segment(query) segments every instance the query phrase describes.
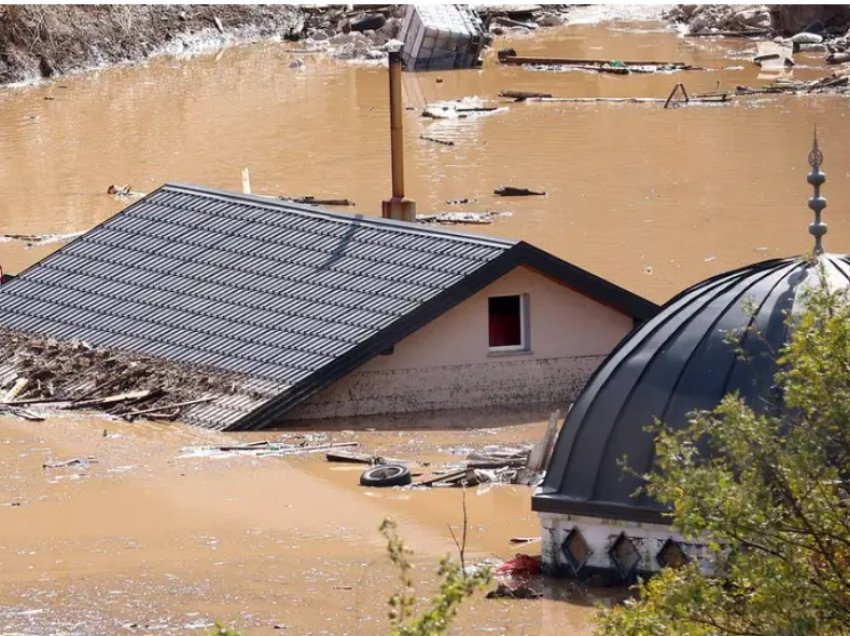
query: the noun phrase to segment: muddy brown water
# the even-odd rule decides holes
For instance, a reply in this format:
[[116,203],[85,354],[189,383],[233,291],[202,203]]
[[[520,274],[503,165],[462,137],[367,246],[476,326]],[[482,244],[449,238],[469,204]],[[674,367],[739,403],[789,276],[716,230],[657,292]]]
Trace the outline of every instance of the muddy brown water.
[[[501,67],[491,55],[483,69],[405,76],[408,193],[422,212],[492,210],[513,212],[490,226],[462,229],[528,241],[654,300],[662,302],[685,286],[712,274],[764,258],[801,253],[810,248],[806,157],[814,124],[819,125],[825,158],[829,250],[850,248],[850,223],[842,213],[850,200],[850,149],[846,143],[848,98],[836,96],[768,96],[739,99],[732,105],[661,109],[659,105],[542,103],[505,103],[499,112],[455,121],[420,118],[421,108],[438,100],[478,96],[494,102],[501,89],[538,90],[561,96],[663,97],[681,80],[691,93],[765,83],[771,78],[749,63],[755,43],[680,38],[654,23],[573,25],[528,37],[500,38],[495,47],[513,46],[521,55],[677,60],[727,71],[620,76]],[[180,448],[220,438],[188,427],[55,418],[41,424],[2,419],[0,430],[0,633],[44,634],[201,633],[213,618],[242,626],[249,634],[378,634],[386,631],[384,601],[395,581],[376,528],[384,516],[396,518],[412,547],[425,593],[439,557],[454,548],[446,525],[459,525],[460,491],[367,491],[356,487],[359,468],[327,465],[320,457],[288,458],[180,459]],[[242,167],[249,167],[255,193],[349,197],[358,213],[376,214],[389,189],[386,70],[290,52],[291,44],[262,44],[189,59],[156,59],[142,66],[109,69],[41,85],[0,91],[0,232],[15,234],[71,233],[88,229],[128,204],[104,194],[109,184],[129,184],[147,192],[167,181],[190,182],[237,190]],[[456,633],[589,634],[592,605],[605,595],[563,587],[551,589],[544,601],[472,601],[462,612]],[[355,439],[379,453],[447,461],[458,448],[535,440],[546,424],[537,412],[495,429],[331,433],[335,440]],[[495,487],[469,492],[470,555],[477,559],[539,549],[539,544],[514,549],[507,540],[539,532],[525,487]],[[57,248],[0,242],[0,261],[7,272],[19,271]],[[88,468],[43,470],[43,460],[91,455],[99,461]],[[800,56],[791,77],[807,80],[827,74],[816,56]],[[546,197],[499,199],[491,191],[502,184],[544,189]],[[419,140],[420,134],[456,142],[452,147]],[[447,200],[474,198],[468,206],[448,206]]]

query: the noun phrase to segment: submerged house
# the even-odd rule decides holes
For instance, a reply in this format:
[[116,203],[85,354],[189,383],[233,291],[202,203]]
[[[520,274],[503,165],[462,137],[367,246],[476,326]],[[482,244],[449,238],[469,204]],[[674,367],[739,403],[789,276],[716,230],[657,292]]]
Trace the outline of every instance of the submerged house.
[[[625,580],[694,559],[710,568],[710,559],[701,543],[686,542],[671,526],[670,509],[645,494],[637,494],[644,475],[654,470],[655,436],[645,428],[657,418],[670,430],[685,427],[689,412],[714,409],[725,395],[736,391],[757,412],[767,412],[781,402],[775,388],[776,357],[792,334],[788,318],[800,311],[805,291],[821,284],[821,267],[832,289],[850,288],[850,256],[823,253],[820,242],[827,229],[819,218],[827,202],[819,193],[826,176],[820,171],[822,157],[816,143],[809,159],[813,169],[807,178],[816,190],[808,205],[815,213],[815,222],[808,228],[815,238],[814,255],[765,261],[712,277],[680,293],[661,308],[658,314],[626,338],[595,372],[566,419],[552,455],[545,480],[533,497],[532,507],[539,515],[542,529],[544,566],[549,573],[573,576],[599,574]],[[626,455],[630,471],[624,471],[621,461]]]
[[634,326],[652,317],[658,308],[652,303],[526,243],[468,235],[407,222],[331,212],[272,199],[184,185],[165,185],[28,269],[0,288],[0,327],[142,354],[195,368],[233,374],[241,379],[233,393],[188,409],[183,420],[218,429],[257,429],[295,420],[487,406],[542,403],[560,406],[574,398],[596,366]]

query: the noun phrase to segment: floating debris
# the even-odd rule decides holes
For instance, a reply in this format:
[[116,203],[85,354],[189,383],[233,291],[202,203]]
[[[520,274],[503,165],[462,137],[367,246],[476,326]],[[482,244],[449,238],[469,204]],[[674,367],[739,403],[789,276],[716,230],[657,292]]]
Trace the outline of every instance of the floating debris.
[[0,242],[20,241],[26,243],[28,248],[45,245],[58,242],[64,242],[81,236],[84,232],[83,231],[70,233],[60,234],[45,234],[41,235],[31,234],[4,234],[0,235]]
[[540,191],[522,187],[507,186],[503,186],[494,190],[494,194],[505,197],[532,196],[542,196],[546,195],[546,191]]
[[358,447],[360,442],[349,442],[306,444],[295,444],[263,440],[257,442],[235,445],[205,446],[185,447],[182,451],[181,458],[204,457],[213,458],[230,457],[237,455],[270,456],[299,455],[332,451],[336,449]]
[[437,119],[460,119],[490,114],[499,111],[507,112],[507,109],[501,106],[492,106],[488,105],[481,99],[474,97],[466,97],[460,100],[436,102],[424,108],[421,114],[422,117]]
[[302,197],[291,197],[283,196],[277,197],[281,200],[294,203],[310,205],[340,206],[347,207],[356,206],[355,202],[347,198],[321,198],[311,195],[307,195]]
[[107,193],[117,198],[126,197],[140,197],[145,196],[145,193],[132,190],[132,186],[126,185],[117,186],[113,184],[107,188]]
[[421,214],[416,216],[416,220],[422,223],[452,225],[462,224],[483,225],[492,224],[496,218],[509,216],[513,216],[511,212],[442,212],[444,213],[426,214]]

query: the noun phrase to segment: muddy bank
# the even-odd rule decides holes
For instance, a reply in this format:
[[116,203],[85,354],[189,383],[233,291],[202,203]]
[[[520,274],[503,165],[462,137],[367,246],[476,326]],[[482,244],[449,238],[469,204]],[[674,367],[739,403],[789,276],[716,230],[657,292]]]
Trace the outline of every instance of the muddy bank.
[[300,8],[283,5],[202,6],[198,5],[107,5],[93,6],[71,5],[8,5],[0,8],[0,83],[17,82],[52,76],[108,64],[139,60],[161,52],[179,52],[205,39],[256,39],[278,35],[285,37],[304,28],[304,16]]
[[674,22],[686,25],[688,35],[737,35],[757,37],[787,37],[806,31],[822,36],[827,41],[844,37],[850,25],[850,6],[844,5],[748,5],[682,4],[667,12],[665,17]]
[[[405,5],[378,5],[362,8],[345,5],[300,6],[294,5],[100,5],[14,5],[0,7],[0,84],[31,81],[104,66],[143,60],[156,55],[192,53],[235,44],[245,44],[267,39],[300,42],[306,52],[323,52],[339,59],[379,60],[385,57],[384,44],[399,36]],[[554,27],[566,23],[570,5],[518,5],[501,7],[482,7],[481,18],[492,35],[514,34],[526,35],[540,27]]]

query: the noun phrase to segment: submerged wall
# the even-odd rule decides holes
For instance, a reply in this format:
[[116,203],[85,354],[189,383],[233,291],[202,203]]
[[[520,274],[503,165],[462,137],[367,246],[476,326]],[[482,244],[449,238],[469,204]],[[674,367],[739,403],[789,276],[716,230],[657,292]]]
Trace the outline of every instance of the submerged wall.
[[[677,556],[688,561],[696,561],[704,572],[711,573],[711,554],[705,544],[686,540],[668,525],[635,522],[556,513],[540,512],[542,544],[541,552],[544,571],[547,575],[583,578],[587,576],[596,576],[611,582],[632,580],[635,575],[657,572],[663,567],[677,565],[667,561],[675,561]],[[580,539],[571,535],[575,530],[579,533]]]
[[[559,408],[575,398],[592,372],[610,351],[632,329],[632,319],[528,268],[521,267],[512,271],[397,344],[391,354],[379,356],[287,413],[286,420],[360,416],[498,405],[546,403]],[[488,338],[488,297],[509,294],[528,294],[529,351],[490,353]]]

